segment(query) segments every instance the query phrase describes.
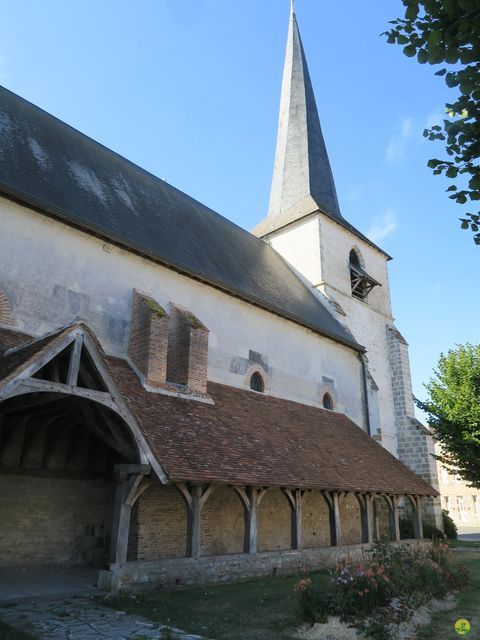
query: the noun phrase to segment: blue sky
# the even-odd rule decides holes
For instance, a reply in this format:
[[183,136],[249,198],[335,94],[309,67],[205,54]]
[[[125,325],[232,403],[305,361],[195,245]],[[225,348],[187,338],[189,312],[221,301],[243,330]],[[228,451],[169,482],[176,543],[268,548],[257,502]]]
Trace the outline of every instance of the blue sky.
[[[289,0],[148,0],[128,1],[0,0],[0,83],[183,190],[248,230],[266,215],[275,148],[277,120],[289,7]],[[423,398],[422,382],[428,379],[440,353],[457,343],[479,341],[478,265],[480,250],[456,222],[463,209],[449,200],[443,190],[450,184],[425,167],[428,159],[442,154],[443,147],[423,140],[422,130],[442,117],[445,103],[454,95],[428,65],[421,66],[379,36],[390,20],[402,14],[401,0],[348,1],[343,3],[297,0],[296,10],[343,215],[396,258],[389,264],[394,313],[399,328],[409,341],[415,394]]]

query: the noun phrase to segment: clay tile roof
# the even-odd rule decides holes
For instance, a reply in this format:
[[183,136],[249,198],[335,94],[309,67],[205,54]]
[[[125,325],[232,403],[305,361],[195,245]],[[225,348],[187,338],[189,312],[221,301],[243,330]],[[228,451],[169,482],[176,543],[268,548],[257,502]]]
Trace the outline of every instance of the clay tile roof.
[[215,405],[146,391],[126,361],[105,355],[95,335],[81,322],[38,339],[0,328],[0,354],[7,347],[16,349],[0,358],[0,382],[3,386],[28,364],[38,358],[80,324],[88,332],[144,435],[154,455],[171,481],[204,482],[264,486],[275,486],[399,494],[438,495],[434,489],[394,457],[343,414],[211,382],[207,387]]
[[370,491],[400,494],[438,495],[433,488],[399,461],[343,414],[211,382],[207,390],[215,402],[213,406],[194,401],[146,391],[126,362],[120,359],[108,358],[111,370],[122,393],[141,426],[148,443],[171,481],[202,481],[263,486],[281,486],[352,491]]

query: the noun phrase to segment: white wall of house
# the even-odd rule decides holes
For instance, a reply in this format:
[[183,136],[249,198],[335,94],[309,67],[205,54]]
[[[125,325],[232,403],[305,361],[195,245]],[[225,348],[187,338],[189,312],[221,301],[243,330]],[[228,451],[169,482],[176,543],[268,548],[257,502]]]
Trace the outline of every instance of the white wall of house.
[[20,329],[39,335],[71,321],[76,317],[83,317],[96,333],[106,351],[112,355],[125,356],[133,287],[148,293],[167,309],[170,301],[186,307],[210,329],[208,376],[210,380],[239,387],[247,386],[247,373],[252,364],[251,351],[259,355],[268,373],[269,394],[320,406],[323,392],[326,388],[334,395],[335,408],[365,428],[362,374],[358,354],[351,349],[207,285],[124,250],[107,244],[102,240],[3,198],[0,202],[0,289],[5,292],[12,306],[14,324]]

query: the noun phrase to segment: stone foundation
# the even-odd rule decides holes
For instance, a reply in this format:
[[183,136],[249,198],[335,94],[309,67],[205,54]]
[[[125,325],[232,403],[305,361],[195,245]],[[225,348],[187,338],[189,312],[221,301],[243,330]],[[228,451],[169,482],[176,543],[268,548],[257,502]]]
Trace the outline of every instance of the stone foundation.
[[[361,561],[366,555],[372,544],[358,544],[350,546],[326,547],[298,551],[266,552],[254,554],[240,554],[221,556],[202,557],[198,559],[188,558],[169,559],[155,562],[147,561],[128,562],[122,565],[110,565],[109,570],[104,570],[99,573],[98,587],[112,592],[125,591],[135,591],[155,587],[189,586],[237,581],[244,579],[272,575],[292,575],[305,569],[310,570],[333,567],[342,559]],[[428,540],[406,540],[396,544],[425,549],[429,548],[432,543]]]

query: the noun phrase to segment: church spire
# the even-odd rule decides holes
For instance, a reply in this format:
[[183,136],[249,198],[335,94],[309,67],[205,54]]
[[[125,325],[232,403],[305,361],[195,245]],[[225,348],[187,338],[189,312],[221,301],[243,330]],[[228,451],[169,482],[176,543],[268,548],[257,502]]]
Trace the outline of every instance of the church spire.
[[269,219],[274,218],[294,207],[299,209],[298,214],[306,213],[318,209],[337,218],[342,219],[339,207],[333,178],[322,132],[310,77],[294,10],[294,1],[291,0],[290,19],[283,79],[276,154],[269,209]]

